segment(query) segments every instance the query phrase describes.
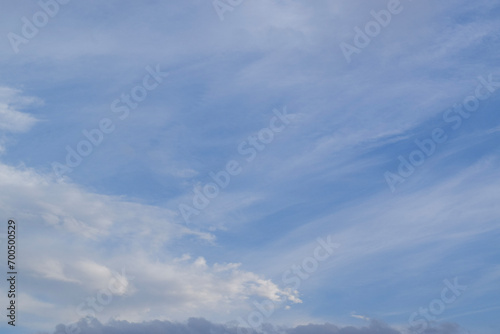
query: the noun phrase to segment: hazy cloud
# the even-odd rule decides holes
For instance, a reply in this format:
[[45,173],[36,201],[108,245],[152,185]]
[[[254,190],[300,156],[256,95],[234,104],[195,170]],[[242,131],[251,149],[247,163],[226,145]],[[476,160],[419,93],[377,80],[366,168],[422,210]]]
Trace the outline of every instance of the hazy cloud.
[[[343,327],[328,323],[322,324],[314,324],[302,325],[290,328],[274,326],[266,323],[259,331],[227,325],[213,323],[203,318],[190,318],[187,322],[183,323],[157,320],[153,321],[138,323],[133,323],[125,321],[111,321],[107,324],[103,324],[94,318],[81,319],[78,323],[66,326],[62,324],[57,326],[53,334],[77,333],[82,334],[190,334],[238,334],[242,333],[249,334],[263,333],[268,334],[396,334],[417,333],[414,331],[403,331],[396,329],[376,320],[372,320],[368,326],[362,327],[357,327],[349,326]],[[457,334],[466,333],[458,325],[451,323],[443,323],[427,329],[422,334]]]

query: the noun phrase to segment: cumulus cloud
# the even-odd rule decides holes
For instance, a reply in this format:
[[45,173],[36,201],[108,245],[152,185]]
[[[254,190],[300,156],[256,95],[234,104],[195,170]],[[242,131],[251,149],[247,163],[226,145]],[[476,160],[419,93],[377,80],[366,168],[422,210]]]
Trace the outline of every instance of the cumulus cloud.
[[[138,323],[133,323],[125,321],[111,321],[107,324],[103,324],[94,318],[85,318],[74,324],[68,325],[61,324],[57,326],[53,334],[66,334],[70,333],[87,334],[141,334],[145,333],[152,334],[238,334],[242,333],[251,334],[263,333],[268,334],[394,334],[417,333],[414,331],[403,331],[396,329],[376,320],[372,320],[368,326],[361,327],[345,326],[343,327],[328,323],[322,324],[314,324],[302,325],[294,327],[283,327],[266,324],[257,330],[235,326],[214,323],[202,318],[191,318],[185,323],[166,321],[153,321]],[[455,324],[451,323],[443,323],[427,329],[419,334],[462,334],[466,332]]]
[[[58,180],[28,168],[16,168],[0,163],[0,187],[4,190],[0,196],[0,209],[20,223],[20,234],[26,244],[24,264],[26,284],[25,294],[22,299],[33,305],[49,305],[38,310],[30,309],[25,312],[54,319],[77,319],[86,315],[97,316],[102,322],[111,318],[134,320],[151,320],[168,314],[178,319],[184,314],[207,316],[220,313],[228,314],[236,310],[246,310],[255,299],[294,303],[300,302],[296,291],[281,288],[271,280],[253,272],[242,269],[240,263],[208,261],[203,257],[167,249],[180,240],[193,240],[211,245],[214,239],[211,234],[195,230],[175,222],[175,216],[168,209],[130,202],[120,197],[97,194],[74,184]],[[116,301],[93,307],[89,300],[109,291],[108,296]]]

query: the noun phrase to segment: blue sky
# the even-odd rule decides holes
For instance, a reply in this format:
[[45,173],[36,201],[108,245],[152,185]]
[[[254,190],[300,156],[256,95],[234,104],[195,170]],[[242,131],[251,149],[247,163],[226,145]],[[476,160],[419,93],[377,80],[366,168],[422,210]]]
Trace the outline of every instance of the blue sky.
[[[0,179],[2,221],[14,216],[19,225],[19,298],[18,325],[21,333],[53,332],[57,324],[73,323],[88,314],[102,322],[182,321],[200,316],[214,323],[231,324],[258,311],[254,303],[275,303],[275,311],[264,322],[288,326],[331,323],[337,326],[369,326],[370,321],[380,321],[403,334],[413,325],[430,326],[451,322],[459,325],[461,333],[498,333],[500,263],[498,250],[500,105],[499,4],[494,0],[464,1],[262,1],[226,1],[226,10],[218,13],[212,1],[59,1],[32,37],[25,37],[26,20],[32,22],[43,6],[33,0],[4,4],[0,21]],[[85,149],[83,132],[101,128],[91,152],[62,176],[53,166],[65,166],[69,150]],[[312,258],[317,264],[296,288],[284,279],[294,265],[301,266]],[[320,237],[339,246],[321,262],[314,256]],[[455,281],[466,287],[451,303],[443,303],[442,290]],[[207,185],[213,184],[211,173],[227,175],[227,185],[218,187],[213,198],[207,198]],[[444,306],[429,324],[420,309]],[[92,309],[88,301],[103,292],[112,299]],[[376,23],[374,16],[393,11],[389,20]],[[137,106],[127,107],[124,99],[135,93]],[[341,46],[347,44],[358,50],[346,56]],[[24,39],[24,43],[12,43],[12,33]],[[1,330],[12,329],[2,320]]]

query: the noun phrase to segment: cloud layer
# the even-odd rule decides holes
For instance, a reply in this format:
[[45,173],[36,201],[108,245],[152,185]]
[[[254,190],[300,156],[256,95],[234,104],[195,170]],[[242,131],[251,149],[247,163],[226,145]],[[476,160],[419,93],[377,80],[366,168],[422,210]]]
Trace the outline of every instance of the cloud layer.
[[125,321],[112,321],[107,324],[102,324],[96,319],[88,318],[71,325],[58,325],[53,334],[67,334],[71,333],[88,334],[180,334],[255,334],[261,333],[268,334],[406,334],[404,333],[412,334],[416,333],[423,334],[466,334],[459,326],[450,323],[446,323],[421,331],[406,330],[402,331],[398,330],[378,321],[371,321],[367,327],[339,326],[327,323],[323,324],[311,324],[298,326],[293,328],[281,327],[277,327],[266,323],[261,330],[256,331],[252,329],[243,327],[227,325],[216,324],[201,318],[191,318],[185,323],[181,323],[166,321],[156,321],[137,323],[132,323]]
[[[51,331],[55,324],[74,322],[85,316],[95,317],[86,330],[164,326],[183,332],[232,330],[216,324],[250,316],[259,309],[255,303],[274,302],[281,305],[266,321],[270,332],[401,333],[413,322],[452,321],[481,334],[497,334],[500,267],[498,250],[500,185],[500,127],[499,4],[497,0],[390,1],[386,0],[314,1],[223,0],[233,6],[221,21],[212,1],[69,1],[15,53],[6,35],[25,31],[26,20],[43,19],[42,6],[57,0],[21,1],[5,3],[0,18],[0,136],[0,222],[13,218],[19,223],[20,303],[20,332]],[[187,224],[179,214],[179,203],[192,203],[195,194],[231,161],[237,161],[243,169]],[[111,120],[115,127],[63,180],[54,175],[52,162],[64,162],[70,149],[76,150],[104,120]],[[316,261],[317,240],[329,236],[342,246],[326,260]],[[443,303],[444,282],[456,279],[468,288],[451,303]],[[275,112],[286,107],[291,121],[281,132],[269,132]],[[485,78],[490,78],[476,109],[463,105]],[[141,87],[153,84],[148,70],[158,66],[165,73],[157,87],[143,95]],[[402,9],[386,24],[376,22],[394,2]],[[357,44],[360,50],[347,62],[341,48],[342,43]],[[402,174],[394,190],[387,185],[385,173]],[[436,128],[447,137],[444,142],[428,144]],[[458,330],[450,324],[428,329],[428,333]],[[368,319],[381,319],[391,326],[376,323],[362,327]],[[250,162],[241,145],[256,156]],[[379,24],[379,32],[365,32]],[[122,120],[123,108],[131,113]]]

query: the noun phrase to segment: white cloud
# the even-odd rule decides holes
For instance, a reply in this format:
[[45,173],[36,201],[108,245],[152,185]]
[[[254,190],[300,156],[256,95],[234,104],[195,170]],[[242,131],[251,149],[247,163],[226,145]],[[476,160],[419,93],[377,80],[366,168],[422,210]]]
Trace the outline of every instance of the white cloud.
[[15,133],[26,132],[31,129],[33,125],[38,121],[35,118],[28,114],[19,111],[18,109],[31,105],[42,103],[39,99],[23,96],[21,91],[6,87],[0,87],[0,131]]
[[1,103],[0,106],[0,130],[7,132],[14,132],[12,133],[21,132],[26,132],[36,123],[36,119],[31,116],[13,109],[9,105]]
[[31,298],[42,295],[40,302],[45,304],[49,298],[52,305],[48,322],[73,314],[74,320],[78,318],[77,307],[88,298],[94,297],[101,289],[106,289],[121,270],[125,270],[126,274],[120,288],[113,295],[117,301],[109,304],[97,315],[99,319],[105,320],[111,317],[126,318],[131,314],[143,312],[141,317],[148,319],[165,316],[183,318],[185,314],[200,315],[226,316],[250,307],[251,300],[260,299],[299,301],[294,292],[283,290],[270,280],[248,271],[242,270],[237,263],[210,263],[201,255],[192,260],[188,254],[169,251],[165,248],[181,239],[193,237],[210,245],[214,238],[210,234],[193,230],[175,223],[173,213],[166,209],[128,202],[117,197],[96,194],[70,183],[58,181],[50,176],[40,174],[31,169],[17,169],[0,163],[0,208],[19,222],[19,235],[23,242],[24,272],[26,282],[25,293]]
[[69,282],[80,283],[80,281],[70,278],[65,275],[63,266],[58,260],[48,258],[48,259],[39,258],[32,264],[31,269],[44,278],[57,280],[58,281]]
[[0,154],[4,154],[11,139],[9,135],[17,133],[23,133],[29,131],[38,121],[37,119],[29,114],[19,111],[29,106],[42,104],[42,101],[36,98],[24,96],[21,91],[0,85]]

